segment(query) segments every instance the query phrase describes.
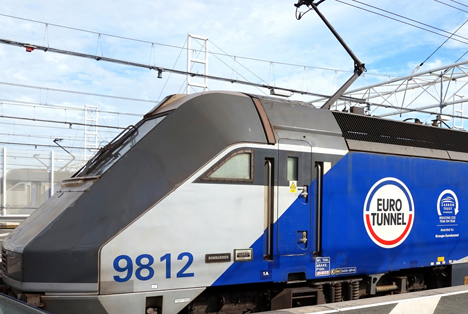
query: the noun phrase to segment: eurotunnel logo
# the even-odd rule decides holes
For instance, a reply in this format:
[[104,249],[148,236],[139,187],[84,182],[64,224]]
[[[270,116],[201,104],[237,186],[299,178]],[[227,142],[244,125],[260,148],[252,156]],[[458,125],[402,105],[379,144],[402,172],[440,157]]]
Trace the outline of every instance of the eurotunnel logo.
[[368,192],[364,205],[364,223],[369,236],[375,244],[387,249],[396,247],[403,243],[411,231],[414,220],[414,204],[412,196],[409,190],[403,182],[395,178],[387,177],[376,182]]

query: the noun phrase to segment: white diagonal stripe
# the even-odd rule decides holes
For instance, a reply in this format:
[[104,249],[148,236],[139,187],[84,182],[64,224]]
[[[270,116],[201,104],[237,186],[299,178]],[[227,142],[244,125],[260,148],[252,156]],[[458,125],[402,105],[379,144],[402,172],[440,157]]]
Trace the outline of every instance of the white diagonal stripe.
[[401,314],[414,313],[415,311],[419,314],[433,314],[438,304],[441,297],[435,297],[428,298],[403,301],[397,304],[396,307],[388,314]]

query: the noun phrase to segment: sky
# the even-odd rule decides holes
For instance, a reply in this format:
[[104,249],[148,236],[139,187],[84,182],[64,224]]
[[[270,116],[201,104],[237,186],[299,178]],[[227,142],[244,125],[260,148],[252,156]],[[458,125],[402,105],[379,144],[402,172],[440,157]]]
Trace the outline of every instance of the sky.
[[[186,71],[188,34],[208,38],[208,74],[216,76],[321,94],[330,95],[352,75],[353,61],[315,13],[310,11],[299,20],[295,18],[295,1],[285,0],[230,1],[218,0],[143,1],[101,0],[62,1],[2,0],[0,4],[0,38],[18,42],[128,61],[146,65]],[[23,48],[0,44],[0,145],[7,148],[10,167],[44,166],[38,159],[47,164],[52,149],[56,152],[56,167],[62,167],[74,156],[74,162],[84,160],[84,138],[85,106],[98,107],[97,124],[114,128],[98,127],[98,146],[104,146],[127,125],[133,124],[167,95],[186,92],[186,76],[164,72],[159,79],[157,71],[38,50],[28,52]],[[463,25],[468,18],[468,1],[464,0],[372,0],[326,0],[318,7],[368,70],[349,89],[355,89],[411,74],[417,65],[426,60],[447,38],[439,35],[452,33],[461,26],[456,36],[449,40],[426,61],[419,71],[424,71],[454,63],[468,51],[468,25]],[[209,80],[208,90],[231,90],[268,96],[269,90],[249,86]],[[358,6],[387,15],[394,13],[411,20],[404,21],[428,28],[431,32],[353,7]],[[203,57],[199,49],[206,41],[191,40],[192,55]],[[291,99],[313,101],[313,96],[294,94]],[[192,72],[205,73],[201,65],[190,68]],[[429,122],[434,116],[418,114],[424,122]],[[54,143],[55,139],[66,148],[67,153]],[[190,92],[201,91],[193,87]],[[463,79],[455,84],[463,85]],[[468,60],[465,55],[460,61]],[[384,111],[371,111],[376,114]]]

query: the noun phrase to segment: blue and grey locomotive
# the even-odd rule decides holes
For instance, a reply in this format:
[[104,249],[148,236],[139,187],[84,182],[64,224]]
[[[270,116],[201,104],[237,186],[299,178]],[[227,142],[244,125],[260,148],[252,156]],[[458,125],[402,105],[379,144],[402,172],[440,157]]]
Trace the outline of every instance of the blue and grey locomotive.
[[468,133],[316,108],[307,103],[229,92],[206,92],[192,95],[175,95],[168,97],[137,124],[128,128],[99,152],[72,178],[64,181],[58,192],[4,240],[2,255],[2,276],[11,293],[52,313],[150,313],[152,309],[160,313],[245,313],[340,301],[392,292],[399,293],[466,283],[468,274]]

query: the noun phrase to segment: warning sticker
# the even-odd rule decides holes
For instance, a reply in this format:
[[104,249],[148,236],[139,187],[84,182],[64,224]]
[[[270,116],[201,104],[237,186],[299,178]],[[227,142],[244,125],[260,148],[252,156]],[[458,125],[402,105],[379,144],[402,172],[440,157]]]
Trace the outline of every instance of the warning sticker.
[[355,274],[357,272],[357,268],[355,267],[344,267],[346,268],[341,268],[341,271],[340,272],[342,275],[347,274]]
[[330,274],[330,257],[317,257],[315,261],[315,273],[316,277],[327,276],[331,275]]
[[297,181],[289,181],[290,194],[291,193],[296,193],[297,191]]
[[355,267],[343,267],[345,268],[341,268],[331,269],[331,275],[340,275],[355,274],[357,270],[357,268]]

